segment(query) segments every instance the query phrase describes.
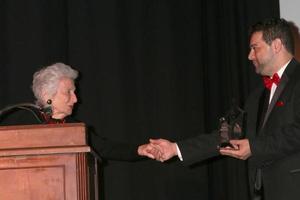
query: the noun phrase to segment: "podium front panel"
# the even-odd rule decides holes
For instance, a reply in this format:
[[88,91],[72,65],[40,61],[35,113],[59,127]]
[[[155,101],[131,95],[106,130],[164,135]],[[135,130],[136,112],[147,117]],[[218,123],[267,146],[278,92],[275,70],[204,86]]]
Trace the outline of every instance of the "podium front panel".
[[0,175],[1,179],[0,184],[0,199],[11,200],[87,200],[88,196],[86,158],[85,153],[76,153],[72,154],[61,154],[34,156],[1,157],[0,158]]
[[91,151],[86,142],[85,124],[81,123],[74,123],[72,124],[42,125],[6,126],[0,126],[0,200],[88,200],[90,195],[89,192],[89,172],[87,161],[87,153]]

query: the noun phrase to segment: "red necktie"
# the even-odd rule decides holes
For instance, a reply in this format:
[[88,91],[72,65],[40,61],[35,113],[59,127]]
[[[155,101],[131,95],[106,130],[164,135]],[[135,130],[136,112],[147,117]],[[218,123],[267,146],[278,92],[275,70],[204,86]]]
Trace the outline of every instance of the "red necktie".
[[274,82],[277,86],[279,84],[280,80],[280,78],[276,72],[272,77],[273,78],[271,78],[267,76],[263,76],[263,78],[264,84],[267,89],[271,90],[272,85]]

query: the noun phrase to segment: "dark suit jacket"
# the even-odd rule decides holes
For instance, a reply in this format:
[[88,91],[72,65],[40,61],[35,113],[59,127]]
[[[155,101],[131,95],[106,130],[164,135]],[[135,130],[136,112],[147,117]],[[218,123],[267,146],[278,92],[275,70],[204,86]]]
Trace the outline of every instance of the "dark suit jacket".
[[[248,160],[249,174],[250,192],[253,193],[253,187],[255,180],[257,169],[261,169],[265,200],[292,200],[300,199],[300,65],[296,60],[292,59],[282,76],[280,84],[278,86],[266,113],[262,128],[257,131],[259,121],[260,109],[259,111],[260,100],[264,90],[263,86],[254,91],[249,97],[245,105],[245,110],[247,113],[247,124],[246,137],[249,139],[252,155]],[[211,134],[203,135],[183,141],[177,143],[182,154],[184,164],[191,164],[213,156],[218,155],[217,144],[218,146],[218,132]]]
[[291,200],[300,198],[300,173],[299,175],[300,167],[300,65],[296,60],[292,59],[282,76],[280,83],[276,90],[262,123],[262,127],[257,131],[255,130],[258,122],[257,118],[259,111],[258,102],[264,88],[260,88],[251,95],[246,105],[246,109],[248,112],[248,124],[247,137],[249,138],[252,155],[248,161],[250,186],[253,186],[255,179],[255,173],[257,169],[261,169],[262,175],[261,177],[264,190],[264,195],[266,200]]

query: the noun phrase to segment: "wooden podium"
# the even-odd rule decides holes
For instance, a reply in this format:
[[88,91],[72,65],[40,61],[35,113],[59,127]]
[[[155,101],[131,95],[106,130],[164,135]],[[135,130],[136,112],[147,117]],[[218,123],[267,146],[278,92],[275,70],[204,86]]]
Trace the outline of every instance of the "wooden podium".
[[83,123],[71,123],[69,124],[47,125],[4,126],[0,127],[0,200],[88,200],[90,195],[89,192],[89,172],[87,162],[87,152],[90,152],[90,148],[87,144],[85,131],[85,127]]

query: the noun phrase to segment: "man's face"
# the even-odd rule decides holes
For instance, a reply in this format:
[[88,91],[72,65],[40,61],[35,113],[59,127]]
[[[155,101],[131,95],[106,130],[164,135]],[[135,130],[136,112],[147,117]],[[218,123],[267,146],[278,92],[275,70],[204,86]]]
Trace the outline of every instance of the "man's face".
[[53,117],[58,119],[62,119],[67,116],[72,114],[73,107],[76,102],[77,102],[77,98],[75,92],[75,87],[74,82],[70,79],[66,78],[61,80],[60,81],[58,85],[57,91],[52,100]]
[[271,76],[272,74],[273,63],[273,59],[275,55],[271,45],[268,45],[263,39],[263,33],[261,32],[254,32],[251,37],[250,42],[250,51],[248,57],[249,61],[250,59],[255,67],[256,74],[257,73],[264,76]]

